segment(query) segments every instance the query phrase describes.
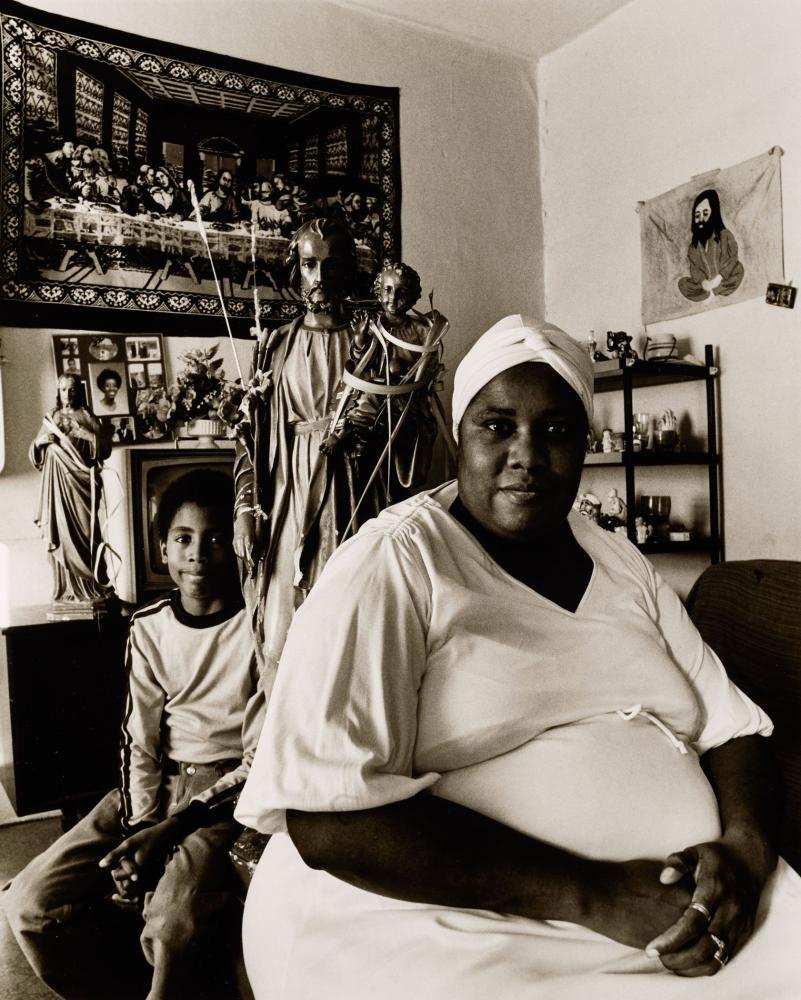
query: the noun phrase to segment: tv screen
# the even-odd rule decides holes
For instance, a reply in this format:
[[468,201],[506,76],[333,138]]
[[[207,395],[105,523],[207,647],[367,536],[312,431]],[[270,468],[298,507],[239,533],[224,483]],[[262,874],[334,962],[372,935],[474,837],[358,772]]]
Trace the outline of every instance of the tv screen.
[[175,479],[196,469],[213,469],[225,472],[233,478],[234,451],[229,449],[188,449],[184,451],[158,448],[130,451],[133,510],[134,567],[137,604],[141,603],[170,589],[174,586],[162,559],[156,524],[156,514],[162,494]]

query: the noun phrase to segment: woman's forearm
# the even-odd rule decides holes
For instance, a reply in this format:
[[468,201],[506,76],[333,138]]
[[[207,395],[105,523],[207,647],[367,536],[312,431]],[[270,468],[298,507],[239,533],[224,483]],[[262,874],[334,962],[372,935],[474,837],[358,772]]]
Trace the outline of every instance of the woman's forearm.
[[558,919],[584,923],[589,906],[588,889],[592,882],[593,864],[555,847],[537,841],[456,803],[425,793],[411,799],[364,811],[329,813],[287,812],[288,831],[304,861],[311,867],[324,870],[356,886],[389,897],[430,904],[484,909],[536,918]]
[[715,791],[718,801],[724,840],[734,846],[741,844],[750,866],[765,879],[776,864],[776,844],[782,797],[780,774],[765,737],[755,735],[737,738],[707,752],[701,759],[702,766]]
[[641,948],[679,919],[691,899],[687,884],[663,885],[660,881],[661,861],[637,860],[619,863],[588,860],[527,836],[467,808],[424,792],[411,799],[365,811],[330,813],[287,812],[288,832],[305,862],[358,887],[384,896],[426,904],[484,910],[542,920],[561,920],[578,923],[634,948]]

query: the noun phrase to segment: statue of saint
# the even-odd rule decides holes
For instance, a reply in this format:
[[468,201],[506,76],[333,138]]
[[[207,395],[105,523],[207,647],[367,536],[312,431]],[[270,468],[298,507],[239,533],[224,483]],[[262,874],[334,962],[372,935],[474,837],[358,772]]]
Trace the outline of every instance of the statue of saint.
[[[431,390],[442,368],[442,337],[447,329],[447,319],[435,311],[425,315],[413,309],[422,294],[419,274],[406,263],[386,264],[376,277],[373,288],[381,310],[376,318],[365,317],[354,334],[351,356],[354,366],[366,369],[359,382],[352,377],[352,369],[345,374],[345,384],[356,388],[343,408],[343,415],[335,429],[335,437],[347,440],[348,432],[353,436],[353,449],[361,455],[367,443],[367,435],[378,425],[386,425],[391,434],[392,425],[409,418],[417,431],[414,451],[396,455],[392,470],[391,489],[393,500],[400,500],[412,487],[421,485],[420,472],[426,473],[430,466],[441,408],[435,413],[431,404],[438,406],[439,400]],[[414,391],[389,398],[365,383],[368,379],[377,386],[424,386],[426,391]],[[450,437],[445,420],[439,420],[440,425]],[[403,465],[404,457],[412,460],[408,468]],[[330,438],[322,447],[333,447]]]
[[[276,330],[264,332],[254,351],[250,384],[243,402],[235,465],[236,494],[234,547],[240,562],[243,591],[253,626],[259,660],[268,688],[278,663],[292,616],[337,546],[396,497],[390,492],[399,468],[406,482],[422,483],[429,468],[425,461],[413,462],[419,437],[427,429],[412,406],[399,427],[387,413],[389,406],[380,404],[360,421],[351,422],[347,414],[358,399],[358,389],[342,380],[345,374],[359,385],[383,391],[387,380],[380,369],[387,357],[386,344],[377,343],[366,318],[351,318],[346,299],[355,291],[356,259],[354,240],[346,226],[336,218],[314,218],[300,227],[290,243],[287,259],[291,283],[299,289],[306,310],[303,316]],[[398,397],[410,397],[412,391],[401,388]]]
[[44,416],[39,432],[30,447],[29,456],[34,467],[42,472],[39,508],[35,520],[45,539],[54,579],[51,618],[93,617],[102,609],[113,592],[109,582],[99,516],[102,489],[101,468],[111,449],[109,438],[101,424],[86,407],[80,377],[63,373],[58,380],[56,406]]

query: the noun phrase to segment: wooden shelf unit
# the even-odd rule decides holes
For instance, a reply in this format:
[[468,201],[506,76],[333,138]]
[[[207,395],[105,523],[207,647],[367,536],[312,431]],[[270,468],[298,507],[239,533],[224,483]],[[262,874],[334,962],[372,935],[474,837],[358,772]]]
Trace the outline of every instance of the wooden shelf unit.
[[[636,545],[635,519],[636,515],[636,469],[646,467],[665,467],[685,465],[706,466],[708,471],[708,499],[710,527],[709,537],[693,538],[690,542],[649,541],[639,547],[644,553],[681,552],[708,552],[712,563],[723,560],[720,501],[720,455],[718,449],[716,388],[719,369],[714,365],[713,345],[706,345],[704,365],[675,361],[654,362],[635,359],[616,359],[595,363],[594,393],[622,391],[623,397],[625,449],[621,452],[588,453],[584,466],[616,466],[624,468],[627,535]],[[634,413],[633,393],[636,389],[691,381],[704,381],[706,406],[706,451],[633,451]]]

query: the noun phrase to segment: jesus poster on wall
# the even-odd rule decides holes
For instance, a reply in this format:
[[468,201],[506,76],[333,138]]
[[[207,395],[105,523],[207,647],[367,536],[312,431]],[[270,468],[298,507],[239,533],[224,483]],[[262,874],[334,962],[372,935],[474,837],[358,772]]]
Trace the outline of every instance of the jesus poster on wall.
[[780,170],[781,150],[775,146],[771,151],[727,169],[712,171],[639,205],[642,255],[642,315],[645,324],[676,318],[763,296],[768,282],[783,281],[783,247]]

